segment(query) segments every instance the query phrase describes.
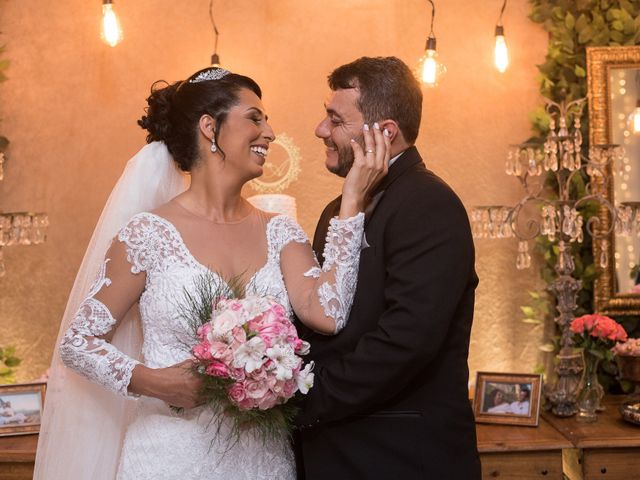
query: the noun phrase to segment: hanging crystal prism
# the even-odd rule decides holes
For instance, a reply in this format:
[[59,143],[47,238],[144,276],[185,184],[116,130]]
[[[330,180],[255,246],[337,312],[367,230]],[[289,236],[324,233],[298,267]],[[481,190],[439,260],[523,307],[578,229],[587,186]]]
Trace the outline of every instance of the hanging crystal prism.
[[521,240],[518,244],[518,253],[516,261],[516,269],[521,270],[529,268],[531,264],[531,257],[529,253],[529,246],[527,241]]

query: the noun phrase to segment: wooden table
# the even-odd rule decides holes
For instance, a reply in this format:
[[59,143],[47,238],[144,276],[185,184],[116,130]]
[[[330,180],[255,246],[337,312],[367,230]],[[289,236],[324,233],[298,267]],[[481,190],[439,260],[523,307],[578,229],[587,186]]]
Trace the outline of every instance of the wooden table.
[[572,443],[575,448],[581,450],[573,461],[565,465],[566,472],[572,480],[577,479],[627,480],[640,479],[640,426],[636,426],[625,421],[621,418],[618,408],[623,399],[619,397],[605,398],[604,404],[607,410],[598,414],[598,420],[593,423],[579,423],[575,417],[565,418],[559,418],[548,412],[543,412],[543,419]]
[[563,465],[563,449],[572,448],[572,443],[541,417],[538,427],[509,426],[503,425],[476,424],[476,429],[482,466],[482,475],[485,480],[496,478],[508,480],[513,479],[521,480],[540,479],[562,479]]
[[38,438],[37,434],[24,435],[5,437],[0,437],[0,479],[5,480],[31,480],[33,476],[35,457]]

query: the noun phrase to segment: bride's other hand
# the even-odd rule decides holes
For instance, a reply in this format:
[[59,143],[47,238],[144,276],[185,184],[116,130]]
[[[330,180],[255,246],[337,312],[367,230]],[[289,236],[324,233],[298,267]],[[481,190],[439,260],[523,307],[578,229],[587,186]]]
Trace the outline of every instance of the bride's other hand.
[[131,393],[158,398],[171,406],[185,408],[193,408],[204,403],[199,395],[203,386],[202,380],[195,371],[195,362],[191,360],[186,360],[178,364],[169,367],[153,369],[142,365],[137,365],[133,372],[129,388]]
[[380,126],[376,122],[372,128],[365,124],[363,130],[363,135],[365,147],[364,151],[360,144],[352,139],[351,144],[354,156],[353,164],[343,184],[340,218],[349,218],[364,210],[366,204],[370,199],[370,194],[375,187],[387,173],[391,149],[390,138],[387,130],[381,131]]

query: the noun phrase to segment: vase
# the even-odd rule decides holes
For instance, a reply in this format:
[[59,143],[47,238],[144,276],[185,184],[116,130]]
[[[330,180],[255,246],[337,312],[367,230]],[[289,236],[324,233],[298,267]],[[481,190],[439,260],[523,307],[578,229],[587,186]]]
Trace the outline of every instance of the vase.
[[597,421],[597,412],[600,408],[600,404],[601,400],[604,395],[604,390],[598,380],[597,371],[600,360],[597,356],[593,355],[586,351],[583,351],[584,367],[583,375],[577,399],[577,408],[578,406],[577,421],[588,423]]

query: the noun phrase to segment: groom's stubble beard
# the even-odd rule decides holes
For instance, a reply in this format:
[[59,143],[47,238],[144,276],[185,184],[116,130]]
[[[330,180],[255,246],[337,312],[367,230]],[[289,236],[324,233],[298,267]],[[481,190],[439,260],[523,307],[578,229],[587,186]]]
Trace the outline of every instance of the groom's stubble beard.
[[[354,159],[353,150],[350,143],[346,146],[336,146],[338,157],[337,166],[329,169],[330,172],[342,178],[345,178],[353,165]],[[358,143],[363,150],[365,149],[364,142],[364,137],[362,133],[353,139]]]

